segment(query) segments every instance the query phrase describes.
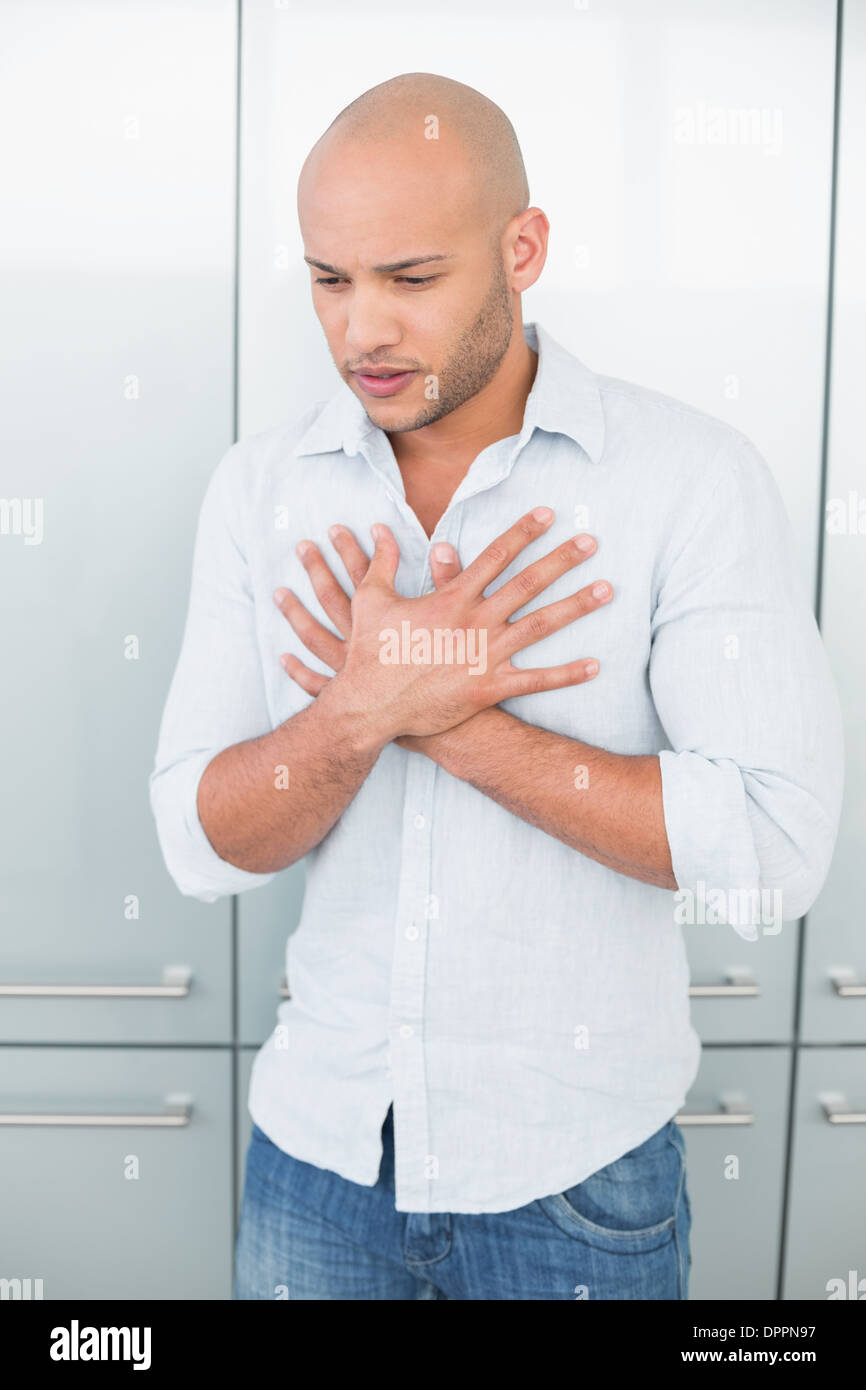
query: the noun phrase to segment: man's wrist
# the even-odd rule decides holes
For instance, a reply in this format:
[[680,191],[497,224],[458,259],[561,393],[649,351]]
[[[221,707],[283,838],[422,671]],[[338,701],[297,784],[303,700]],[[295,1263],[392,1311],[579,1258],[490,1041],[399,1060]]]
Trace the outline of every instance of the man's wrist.
[[429,757],[446,771],[458,777],[463,764],[461,755],[469,748],[477,745],[478,739],[486,733],[495,734],[497,727],[508,721],[511,717],[496,705],[477,713],[460,723],[434,735],[416,736],[396,740],[403,745]]
[[336,743],[361,757],[375,759],[381,751],[394,738],[394,731],[385,724],[380,710],[370,708],[357,698],[357,692],[351,682],[338,672],[318,696],[316,702],[327,719]]

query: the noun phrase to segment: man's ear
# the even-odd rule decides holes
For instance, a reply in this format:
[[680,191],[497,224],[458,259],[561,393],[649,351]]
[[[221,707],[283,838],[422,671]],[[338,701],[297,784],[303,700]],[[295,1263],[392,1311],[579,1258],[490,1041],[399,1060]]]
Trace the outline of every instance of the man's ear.
[[529,288],[538,280],[546,261],[549,233],[549,221],[541,209],[533,207],[514,217],[506,232],[506,270],[511,261],[509,276],[512,292],[521,293]]

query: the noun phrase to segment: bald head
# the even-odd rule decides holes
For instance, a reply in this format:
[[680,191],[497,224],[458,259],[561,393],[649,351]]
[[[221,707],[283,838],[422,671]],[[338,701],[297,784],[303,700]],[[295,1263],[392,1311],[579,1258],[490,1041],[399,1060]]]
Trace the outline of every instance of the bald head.
[[[298,208],[306,260],[311,270],[313,302],[338,370],[362,401],[372,421],[396,432],[421,429],[450,415],[485,388],[508,355],[514,360],[527,351],[522,335],[519,294],[538,278],[546,251],[546,217],[530,207],[526,174],[513,126],[500,108],[472,87],[431,73],[400,75],[367,91],[339,113],[308,154],[298,182]],[[389,384],[370,378],[379,369]]]
[[431,178],[431,193],[450,192],[470,204],[476,217],[496,233],[529,204],[529,188],[521,151],[511,122],[499,106],[472,87],[437,74],[407,72],[367,90],[342,110],[315,144],[300,174],[299,201],[330,155],[349,147],[362,162],[375,151],[403,147]]

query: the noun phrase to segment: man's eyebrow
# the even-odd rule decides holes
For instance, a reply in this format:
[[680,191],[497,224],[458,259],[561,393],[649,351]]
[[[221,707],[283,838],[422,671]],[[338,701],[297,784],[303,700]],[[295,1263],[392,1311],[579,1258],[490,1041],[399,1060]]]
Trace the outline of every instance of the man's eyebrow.
[[[420,265],[454,258],[451,253],[435,253],[428,255],[410,258],[399,262],[385,265],[378,265],[371,268],[376,273],[390,273]],[[304,255],[305,262],[311,266],[331,274],[346,277],[348,272],[319,261]]]

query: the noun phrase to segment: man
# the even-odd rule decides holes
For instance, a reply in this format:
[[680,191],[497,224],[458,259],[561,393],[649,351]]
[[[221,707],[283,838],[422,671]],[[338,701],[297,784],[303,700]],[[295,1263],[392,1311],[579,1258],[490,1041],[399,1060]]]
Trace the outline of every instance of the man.
[[315,308],[343,383],[337,395],[296,422],[235,444],[215,470],[200,513],[187,627],[162,726],[150,793],[166,863],[181,891],[206,901],[257,886],[306,855],[307,879],[301,922],[286,948],[291,995],[255,1061],[249,1104],[253,1123],[236,1257],[236,1298],[685,1299],[688,1291],[690,1214],[677,1112],[697,1071],[700,1044],[690,1022],[680,909],[691,893],[712,894],[720,930],[756,940],[767,894],[790,922],[810,908],[827,872],[840,812],[842,761],[839,709],[776,484],[751,442],[731,427],[662,395],[593,373],[535,324],[522,325],[521,297],[543,270],[549,222],[530,201],[520,149],[505,113],[473,89],[431,74],[407,74],[372,88],[339,115],[310,153],[299,179],[299,213]]

